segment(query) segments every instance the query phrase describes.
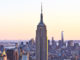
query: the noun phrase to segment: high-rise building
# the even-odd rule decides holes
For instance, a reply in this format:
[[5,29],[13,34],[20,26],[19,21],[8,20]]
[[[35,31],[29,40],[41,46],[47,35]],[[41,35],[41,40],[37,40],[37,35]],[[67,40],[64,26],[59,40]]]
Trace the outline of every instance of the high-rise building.
[[22,56],[22,60],[29,60],[29,53],[24,53]]
[[52,47],[54,50],[57,46],[57,44],[53,37],[52,38]]
[[61,38],[63,44],[64,42],[63,30],[61,33]]
[[23,53],[22,48],[20,48],[19,60],[22,60],[22,57]]
[[18,49],[16,48],[14,52],[14,53],[15,58],[14,56],[15,60],[19,60],[19,58]]
[[5,51],[5,48],[2,53],[0,50],[0,60],[7,60],[7,55]]
[[10,60],[14,60],[14,50],[12,49],[8,50],[7,51],[7,59]]
[[18,51],[15,49],[8,49],[7,52],[7,59],[10,60],[18,60],[19,59],[18,55]]
[[43,21],[43,17],[42,8],[42,4],[41,6],[41,11],[40,22],[37,26],[36,35],[36,60],[48,60],[48,46],[47,33],[46,26]]
[[73,40],[69,40],[67,46],[69,47],[73,47],[74,45],[74,44]]
[[64,46],[65,45],[66,45],[64,42],[64,38],[63,31],[61,31],[61,40],[57,41],[59,42],[59,46],[60,48]]
[[3,59],[1,60],[7,60],[7,55],[5,49],[4,49],[2,53],[2,57]]
[[0,60],[4,59],[2,57],[2,52],[0,50]]

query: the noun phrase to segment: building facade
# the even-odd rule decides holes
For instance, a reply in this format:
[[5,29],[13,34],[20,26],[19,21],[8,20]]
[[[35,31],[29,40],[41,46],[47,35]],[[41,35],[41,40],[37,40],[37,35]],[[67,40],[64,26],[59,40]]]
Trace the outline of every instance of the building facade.
[[40,22],[37,26],[36,35],[36,60],[48,60],[48,46],[47,33],[46,26],[43,22],[43,16],[42,9],[42,5],[41,8],[41,13],[40,18]]

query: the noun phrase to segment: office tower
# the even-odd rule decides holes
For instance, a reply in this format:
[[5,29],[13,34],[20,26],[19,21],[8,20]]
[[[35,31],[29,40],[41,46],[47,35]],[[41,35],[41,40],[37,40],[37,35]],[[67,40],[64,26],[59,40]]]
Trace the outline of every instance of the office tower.
[[21,42],[20,47],[21,48],[23,48],[24,44],[24,42]]
[[59,45],[58,45],[60,49],[63,45],[63,44],[62,40],[60,40],[58,41]]
[[0,50],[3,51],[4,47],[3,45],[0,45]]
[[66,43],[64,42],[64,38],[63,31],[61,31],[61,40],[57,41],[59,42],[59,46],[60,48],[65,47],[66,47]]
[[4,49],[2,53],[2,54],[3,59],[1,60],[7,60],[7,55],[5,49]]
[[64,42],[63,30],[61,33],[61,38],[63,44]]
[[36,60],[48,60],[48,46],[47,33],[46,26],[43,21],[43,15],[42,10],[42,6],[41,4],[41,9],[40,22],[37,26],[36,35]]
[[7,59],[10,60],[18,60],[18,51],[15,49],[8,49],[7,52]]
[[14,60],[19,60],[18,48],[15,48],[14,53],[14,57],[15,55]]
[[22,60],[29,60],[29,53],[24,53],[22,56]]
[[52,45],[53,49],[57,47],[57,44],[53,37],[52,38]]
[[15,46],[18,50],[18,43],[15,43]]
[[23,53],[22,48],[20,48],[19,60],[22,60],[22,57]]
[[0,50],[0,60],[4,59],[2,57],[2,52]]
[[10,60],[14,60],[14,50],[12,49],[8,50],[7,51],[7,59]]
[[29,42],[30,45],[33,45],[34,43],[34,39],[31,39]]
[[67,47],[68,46],[69,47],[73,47],[74,45],[74,44],[73,40],[72,40],[68,41]]
[[74,43],[74,47],[75,49],[79,49],[80,45],[79,47],[79,43]]
[[52,36],[52,46],[56,46],[56,42]]
[[48,40],[48,46],[50,46],[50,40]]

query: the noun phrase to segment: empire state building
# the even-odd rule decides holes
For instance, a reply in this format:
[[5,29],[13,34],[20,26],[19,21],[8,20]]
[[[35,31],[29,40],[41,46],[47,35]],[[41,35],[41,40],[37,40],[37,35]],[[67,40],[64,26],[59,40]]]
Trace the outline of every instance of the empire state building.
[[47,33],[46,26],[43,21],[43,17],[42,8],[42,4],[41,6],[41,10],[40,21],[38,25],[37,24],[36,37],[36,60],[48,60],[48,46]]

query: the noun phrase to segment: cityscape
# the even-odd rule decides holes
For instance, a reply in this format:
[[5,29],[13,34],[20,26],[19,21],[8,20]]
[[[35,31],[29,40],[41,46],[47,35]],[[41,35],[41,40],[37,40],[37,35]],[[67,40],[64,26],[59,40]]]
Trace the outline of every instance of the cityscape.
[[48,31],[47,33],[48,29],[47,26],[44,21],[46,19],[42,19],[44,18],[44,12],[43,14],[44,7],[43,9],[43,5],[41,2],[40,6],[41,4],[40,9],[40,15],[39,24],[38,22],[37,27],[35,31],[35,38],[32,38],[28,40],[13,40],[15,39],[11,40],[0,40],[0,60],[80,60],[80,40],[65,40],[64,33],[66,31],[62,30],[60,31],[61,35],[60,33],[61,39],[58,40],[57,41],[53,35],[50,40],[49,38],[48,40]]

